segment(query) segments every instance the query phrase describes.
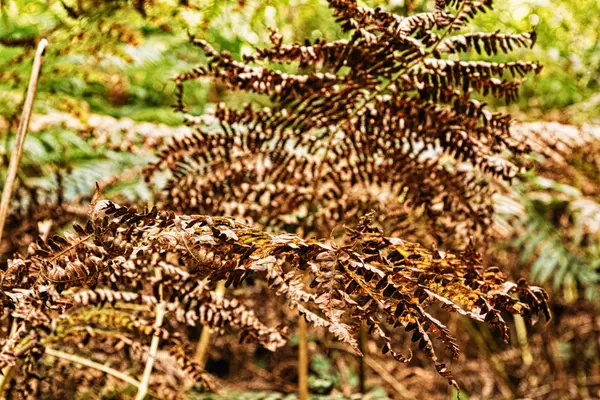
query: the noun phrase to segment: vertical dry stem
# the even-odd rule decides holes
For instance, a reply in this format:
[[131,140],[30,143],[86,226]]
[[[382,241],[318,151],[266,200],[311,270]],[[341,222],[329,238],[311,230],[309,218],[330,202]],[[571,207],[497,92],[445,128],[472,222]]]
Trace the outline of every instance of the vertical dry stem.
[[366,394],[366,358],[368,353],[367,344],[367,331],[364,323],[360,326],[359,337],[359,348],[363,355],[359,359],[359,389],[361,394]]
[[0,205],[0,242],[2,239],[2,235],[8,213],[13,187],[18,171],[23,149],[26,134],[28,129],[39,78],[43,61],[43,55],[48,43],[46,39],[42,39],[39,43],[35,57],[28,88],[21,118],[18,129],[14,150],[10,160],[6,179],[2,194]]
[[[199,340],[197,346],[195,356],[195,361],[203,367],[206,363],[208,352],[208,346],[209,346],[212,333],[209,327],[204,326]],[[218,281],[215,293],[219,298],[223,298],[225,291],[225,281]]]
[[524,365],[529,366],[533,363],[533,357],[528,345],[527,328],[524,320],[521,315],[514,315],[514,319],[517,336],[519,346],[521,349],[522,354],[522,358]]
[[[138,388],[138,391],[135,399],[140,400],[144,399],[148,391],[149,382],[151,377],[153,366],[156,356],[160,339],[160,333],[159,331],[162,326],[166,309],[166,304],[163,298],[163,288],[161,283],[159,290],[160,301],[156,307],[156,314],[155,327],[156,331],[152,339],[144,371],[141,382]],[[160,277],[160,271],[156,270],[157,277]]]
[[485,340],[470,319],[462,317],[460,320],[465,330],[469,336],[475,343],[479,349],[479,350],[484,356],[495,375],[499,378],[498,383],[499,388],[505,398],[514,398],[518,395],[516,389],[509,379],[504,362],[494,354],[493,354]]
[[300,317],[298,324],[298,394],[299,400],[308,400],[309,391],[308,388],[308,371],[309,367],[308,340],[308,333],[307,324],[304,317]]

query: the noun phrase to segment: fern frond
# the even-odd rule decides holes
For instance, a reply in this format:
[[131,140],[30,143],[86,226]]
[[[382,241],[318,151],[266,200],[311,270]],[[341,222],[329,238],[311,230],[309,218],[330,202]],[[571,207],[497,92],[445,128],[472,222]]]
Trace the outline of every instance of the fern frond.
[[[291,305],[307,316],[309,321],[328,328],[338,338],[358,350],[355,337],[361,320],[368,321],[376,335],[386,341],[384,352],[390,351],[393,341],[385,334],[384,323],[403,327],[407,331],[413,331],[413,342],[432,359],[439,373],[453,383],[453,377],[437,357],[429,336],[438,336],[456,357],[458,349],[452,336],[446,328],[425,310],[433,303],[442,303],[447,309],[495,325],[501,329],[506,341],[508,330],[500,312],[506,311],[532,317],[544,312],[549,319],[546,294],[540,289],[528,286],[523,280],[516,284],[508,283],[496,267],[483,271],[473,250],[456,256],[427,250],[416,244],[385,236],[376,228],[369,225],[369,219],[363,219],[356,229],[348,229],[346,245],[336,247],[290,235],[267,234],[226,218],[201,216],[179,216],[169,213],[158,214],[155,210],[139,213],[106,201],[99,202],[92,214],[97,218],[91,222],[94,244],[106,263],[121,258],[130,260],[112,264],[114,269],[129,262],[143,263],[159,254],[171,254],[183,261],[189,271],[195,271],[189,280],[169,284],[167,298],[178,299],[170,307],[179,322],[203,323],[217,329],[227,325],[239,329],[272,350],[283,343],[280,333],[264,326],[247,310],[237,302],[218,298],[190,279],[208,278],[211,282],[225,278],[237,287],[250,272],[265,279],[278,294],[286,296]],[[148,335],[154,330],[126,314],[121,318],[111,311],[103,320],[100,314],[90,314],[85,324],[115,325],[127,330],[137,329]],[[109,298],[138,301],[139,297],[128,294],[97,290],[95,299]],[[216,254],[211,263],[199,263],[194,253],[205,250]],[[305,270],[313,277],[309,288],[304,288],[300,282]],[[100,273],[99,282],[103,282],[114,273],[107,270]],[[47,261],[34,254],[31,263],[46,265]],[[401,362],[408,359],[395,350],[392,355]],[[90,303],[82,293],[75,297],[83,304]],[[53,304],[60,298],[52,295]],[[156,286],[166,282],[155,281]]]
[[479,32],[453,36],[448,38],[441,42],[437,49],[438,53],[459,53],[474,50],[479,54],[485,53],[490,56],[502,53],[506,54],[520,47],[531,47],[535,44],[536,38],[535,30],[531,32],[520,34],[502,34],[498,32],[490,33],[485,33]]
[[[491,6],[489,1],[437,2],[435,12],[404,18],[378,8],[359,7],[355,0],[329,1],[341,28],[352,33],[349,40],[286,45],[276,30],[271,31],[272,46],[245,57],[243,62],[236,61],[227,53],[219,53],[204,41],[192,39],[209,57],[207,65],[175,78],[180,91],[178,109],[183,110],[184,81],[204,77],[227,83],[232,89],[269,95],[273,105],[259,109],[249,104],[238,110],[219,104],[213,115],[200,117],[186,115],[187,124],[197,130],[196,135],[174,140],[145,172],[146,180],[158,172],[167,171],[169,178],[158,204],[185,213],[224,214],[264,226],[326,236],[337,224],[358,222],[358,218],[374,208],[390,214],[402,209],[422,217],[439,238],[454,223],[456,227],[472,221],[465,231],[483,232],[489,224],[492,211],[489,199],[492,178],[511,180],[524,164],[520,157],[530,149],[511,136],[509,115],[489,112],[485,104],[472,99],[473,93],[514,101],[526,74],[540,72],[540,64],[522,60],[502,62],[440,60],[441,53],[483,47],[491,54],[534,43],[535,35],[469,34],[452,36],[473,15]],[[274,69],[267,62],[299,63],[299,72],[290,75]],[[516,157],[509,162],[501,157],[506,150]],[[395,229],[399,221],[390,220],[385,229]],[[446,9],[456,8],[455,16]]]
[[189,357],[188,354],[183,346],[176,346],[170,349],[169,354],[175,358],[177,364],[195,383],[200,385],[209,391],[216,393],[219,391],[219,387],[214,378],[204,370],[205,369]]

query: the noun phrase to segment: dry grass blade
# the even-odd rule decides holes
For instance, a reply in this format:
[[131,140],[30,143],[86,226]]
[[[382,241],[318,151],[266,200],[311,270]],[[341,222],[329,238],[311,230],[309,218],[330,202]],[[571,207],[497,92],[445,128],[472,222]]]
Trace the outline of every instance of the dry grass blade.
[[72,362],[91,368],[98,370],[115,377],[122,381],[139,388],[141,383],[130,376],[103,364],[98,363],[83,357],[67,353],[62,351],[47,347],[45,350],[45,354],[71,362]]

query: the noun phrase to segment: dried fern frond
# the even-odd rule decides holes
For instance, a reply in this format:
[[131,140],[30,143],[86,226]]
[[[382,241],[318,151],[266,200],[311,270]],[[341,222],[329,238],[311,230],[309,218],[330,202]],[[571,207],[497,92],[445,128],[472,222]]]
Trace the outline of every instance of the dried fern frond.
[[[243,302],[218,296],[211,290],[218,280],[234,287],[263,283],[315,326],[323,327],[360,354],[356,333],[365,322],[370,333],[397,362],[409,362],[413,350],[399,348],[398,331],[408,331],[417,348],[430,358],[439,374],[458,387],[443,359],[458,357],[459,349],[451,331],[434,316],[434,309],[454,313],[495,326],[506,341],[509,333],[502,312],[520,314],[533,321],[541,314],[549,318],[546,292],[523,281],[509,283],[497,267],[485,268],[467,237],[484,233],[491,222],[493,179],[508,181],[524,166],[520,156],[530,149],[511,134],[509,115],[491,112],[478,98],[488,96],[513,101],[526,74],[540,72],[539,64],[521,60],[501,62],[454,61],[452,53],[483,50],[490,56],[533,44],[535,35],[459,34],[472,17],[492,6],[490,1],[436,0],[435,11],[405,18],[349,0],[331,0],[329,5],[349,40],[286,45],[274,29],[271,33],[272,46],[239,60],[194,37],[191,41],[207,55],[207,64],[175,78],[179,93],[177,109],[185,113],[184,82],[201,78],[221,83],[231,89],[269,97],[268,107],[246,106],[238,110],[220,104],[212,115],[199,117],[186,114],[186,121],[196,134],[173,140],[144,171],[148,181],[165,172],[169,180],[157,202],[159,207],[141,212],[94,198],[88,223],[62,236],[52,236],[33,244],[27,257],[13,259],[2,275],[0,301],[17,328],[0,353],[0,367],[10,364],[35,369],[34,349],[56,340],[71,345],[79,338],[99,341],[116,333],[143,348],[150,339],[160,338],[172,352],[179,352],[182,330],[202,323],[221,333],[230,328],[272,350],[284,345],[287,329],[268,326]],[[434,238],[441,248],[465,249],[455,253],[427,249],[418,244],[387,236],[377,226],[413,239]],[[306,237],[325,237],[345,223],[344,244],[327,243]],[[180,356],[177,362],[195,379],[205,383],[204,372]],[[175,316],[153,326],[155,305]],[[299,64],[293,73],[278,71],[271,64],[277,62]],[[444,345],[447,355],[436,346],[435,337]],[[510,161],[501,157],[507,152],[516,156]],[[378,210],[377,221],[368,211]],[[16,333],[32,332],[28,339]],[[255,229],[237,219],[259,226]]]
[[[184,111],[184,82],[201,78],[225,84],[230,89],[269,96],[270,107],[257,108],[249,104],[239,111],[219,104],[212,117],[185,115],[189,125],[197,130],[197,135],[175,140],[160,153],[158,161],[145,170],[147,179],[164,170],[171,175],[159,204],[184,213],[224,214],[269,227],[325,237],[337,224],[354,223],[371,209],[382,210],[382,215],[395,213],[416,216],[448,243],[441,243],[447,248],[463,248],[470,235],[484,232],[491,222],[492,210],[488,182],[494,178],[509,181],[524,165],[518,157],[509,162],[500,156],[507,152],[519,157],[530,148],[511,136],[509,115],[491,112],[474,94],[513,101],[526,74],[540,72],[540,64],[521,60],[501,62],[448,60],[448,53],[475,51],[494,56],[534,44],[536,34],[458,33],[472,16],[491,7],[491,1],[437,1],[435,12],[403,17],[378,9],[359,7],[354,0],[329,1],[338,22],[351,39],[286,45],[277,30],[271,29],[271,48],[259,49],[238,62],[228,52],[219,52],[206,42],[192,37],[192,42],[203,50],[208,59],[207,64],[175,78],[180,94],[177,109]],[[283,73],[269,63],[298,64],[295,74]],[[399,220],[380,220],[390,231],[399,225]]]
[[169,354],[174,357],[178,365],[184,373],[192,379],[195,383],[200,385],[211,392],[218,392],[218,386],[213,377],[204,370],[198,363],[191,359],[183,346],[175,346],[169,352]]
[[[102,200],[94,207],[92,219],[85,230],[76,228],[77,238],[52,240],[55,255],[49,254],[46,246],[40,245],[26,262],[32,271],[40,271],[39,279],[32,289],[14,289],[6,295],[12,300],[13,315],[24,319],[24,308],[47,314],[58,312],[65,317],[85,316],[72,305],[87,306],[100,303],[115,305],[129,302],[150,305],[157,301],[151,297],[132,294],[133,288],[148,287],[153,293],[160,285],[176,317],[162,335],[168,341],[175,324],[204,323],[216,329],[229,325],[273,350],[284,342],[281,333],[263,325],[237,301],[217,298],[206,286],[203,279],[213,282],[226,278],[226,285],[238,286],[250,276],[264,280],[278,294],[286,297],[289,304],[317,326],[325,326],[339,339],[359,352],[355,337],[362,321],[367,321],[372,335],[383,342],[382,350],[403,363],[411,359],[396,349],[389,326],[400,327],[411,334],[419,349],[431,358],[440,374],[456,385],[447,367],[438,357],[432,338],[437,336],[455,359],[460,351],[452,335],[427,309],[438,303],[445,310],[497,326],[507,341],[508,329],[501,313],[505,311],[534,318],[541,312],[548,317],[546,292],[525,282],[509,283],[496,267],[483,270],[473,249],[458,255],[428,250],[414,243],[386,237],[364,217],[355,229],[347,229],[346,243],[341,246],[301,238],[290,234],[268,234],[227,218],[202,216],[181,216],[154,209],[142,213]],[[105,307],[106,313],[92,313],[74,325],[91,327],[118,326],[125,332],[142,332],[146,335],[153,335],[156,328],[144,324],[142,316]],[[177,260],[188,273],[179,280],[151,278],[160,261]],[[78,265],[81,255],[100,259],[90,269]],[[78,288],[91,279],[100,287],[118,286],[120,290]],[[306,272],[313,279],[308,288],[301,281]],[[46,301],[39,303],[42,288]],[[61,293],[65,285],[73,287]]]
[[451,53],[466,52],[475,49],[478,54],[484,53],[490,56],[502,53],[507,53],[516,48],[523,47],[531,47],[535,44],[536,38],[535,30],[534,32],[519,34],[502,34],[498,32],[490,33],[485,33],[479,32],[453,36],[445,40],[438,46],[437,51],[441,53]]

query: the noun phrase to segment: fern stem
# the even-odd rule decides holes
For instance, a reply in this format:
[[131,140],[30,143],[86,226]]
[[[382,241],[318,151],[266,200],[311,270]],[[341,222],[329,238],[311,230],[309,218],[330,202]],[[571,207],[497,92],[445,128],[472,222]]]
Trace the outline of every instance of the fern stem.
[[[431,55],[448,35],[451,31],[452,25],[457,21],[465,6],[466,2],[462,2],[454,18],[448,27],[429,51],[429,52],[422,55],[407,65],[402,71],[397,73],[395,77],[392,78],[382,86],[377,87],[374,91],[368,94],[362,104],[355,108],[346,120],[346,124],[351,124],[353,119],[373,100],[398,81],[405,71],[408,71],[420,62],[424,60],[427,55]],[[324,155],[317,167],[316,175],[313,186],[313,192],[311,200],[310,209],[314,205],[316,190],[322,175],[322,169],[333,146],[333,139],[336,134],[330,134]]]
[[361,394],[366,394],[366,372],[367,342],[367,331],[364,322],[361,325],[359,333],[359,347],[362,355],[359,359],[359,389]]
[[367,366],[375,371],[384,381],[392,387],[398,396],[397,398],[402,399],[415,399],[415,398],[402,383],[397,380],[393,375],[389,373],[387,369],[378,363],[370,357],[365,355],[363,357],[364,361]]
[[62,359],[85,366],[91,368],[95,369],[117,378],[136,387],[140,387],[140,382],[136,380],[130,376],[124,373],[110,367],[106,365],[98,363],[89,359],[74,355],[48,347],[45,350],[45,354],[49,355],[53,357]]
[[530,350],[528,345],[527,330],[523,317],[520,315],[514,315],[514,320],[516,332],[518,343],[522,353],[522,358],[524,365],[529,366],[533,363],[533,357]]
[[505,398],[515,398],[517,395],[517,391],[513,384],[509,380],[504,362],[494,354],[493,354],[485,340],[470,319],[461,316],[460,320],[465,330],[469,336],[475,343],[479,350],[484,356],[495,375],[499,378],[499,388]]
[[[208,326],[204,326],[199,340],[196,349],[195,357],[195,361],[203,367],[206,363],[208,352],[208,348],[212,334],[212,332]],[[219,298],[223,298],[225,291],[225,281],[221,279],[217,284],[215,291],[215,293]]]
[[[162,326],[166,309],[166,304],[163,298],[163,287],[161,283],[159,290],[160,301],[156,307],[156,317],[154,326],[156,330],[152,339],[145,367],[140,385],[139,385],[137,394],[135,399],[140,400],[144,399],[148,391],[149,382],[151,377],[153,366],[156,356],[160,339],[159,331]],[[158,279],[160,277],[160,270],[156,269],[155,273]]]
[[[57,253],[49,260],[49,262],[53,262],[55,261],[63,255],[67,253],[80,245],[92,237],[92,236],[93,235],[89,234],[87,235],[76,242]],[[56,281],[57,280],[52,280],[48,278],[48,279],[52,281]]]
[[[448,24],[448,28],[444,30],[443,34],[439,38],[432,46],[428,53],[422,55],[410,63],[404,69],[404,71],[408,71],[420,62],[424,60],[427,55],[431,55],[449,34],[453,25],[459,18],[467,2],[462,2],[452,22]],[[358,107],[354,111],[349,119],[350,120],[356,116],[367,104],[394,84],[399,80],[403,73],[403,71],[398,73],[384,85],[380,87],[369,95],[363,103]]]
[[308,350],[308,334],[307,323],[304,317],[300,316],[298,323],[298,396],[299,400],[308,400],[309,393],[308,382],[309,357]]
[[28,129],[39,78],[43,61],[43,55],[48,43],[47,39],[42,39],[39,43],[35,57],[22,114],[17,133],[15,145],[9,164],[7,176],[3,190],[0,205],[0,241],[2,240],[2,236],[9,208],[14,183],[17,176],[23,150],[25,138]]

